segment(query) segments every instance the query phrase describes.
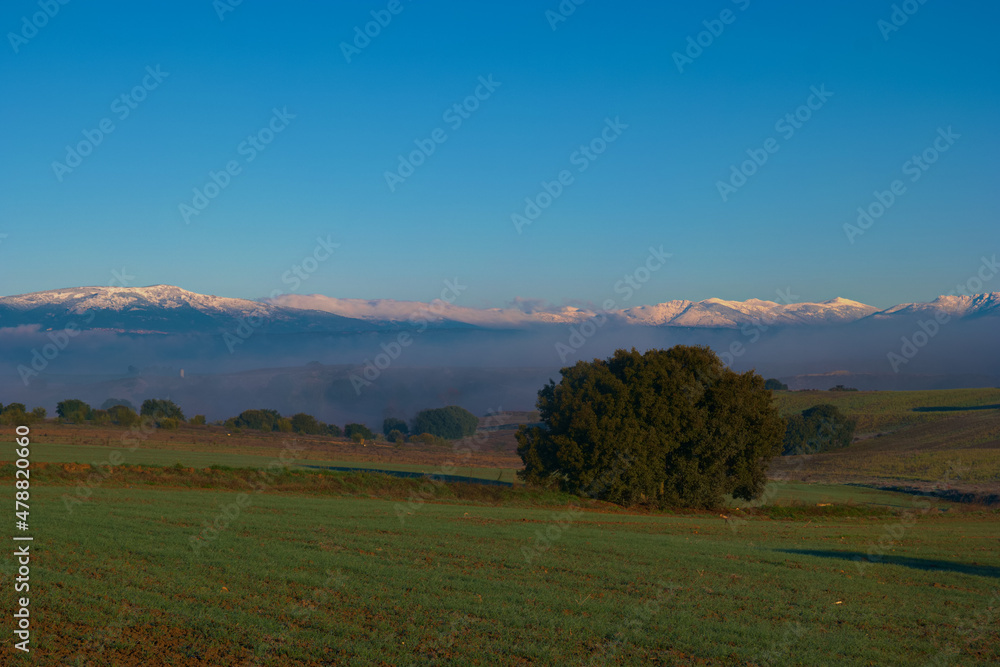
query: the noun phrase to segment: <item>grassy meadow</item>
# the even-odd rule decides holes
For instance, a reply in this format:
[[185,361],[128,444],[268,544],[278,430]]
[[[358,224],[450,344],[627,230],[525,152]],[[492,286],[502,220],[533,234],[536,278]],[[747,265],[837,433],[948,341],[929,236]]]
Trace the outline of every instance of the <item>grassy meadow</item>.
[[[153,434],[114,468],[100,465],[116,449],[114,431],[45,424],[32,446],[32,655],[27,659],[12,650],[11,617],[5,613],[4,664],[69,665],[897,665],[987,665],[1000,663],[1000,509],[875,488],[929,480],[963,462],[952,483],[993,488],[1000,482],[997,409],[913,411],[922,407],[977,407],[1000,403],[999,391],[779,393],[775,398],[786,413],[831,401],[864,423],[860,440],[841,452],[775,461],[776,474],[762,499],[713,512],[629,510],[552,491],[456,484],[306,469],[300,463],[436,471],[455,454],[447,451],[363,451],[347,443],[310,442],[291,465],[263,473],[281,451],[281,439],[231,437],[210,428]],[[479,454],[459,461],[454,473],[493,479],[513,474],[510,431],[479,443]],[[13,609],[14,559],[0,560],[4,609]],[[12,489],[13,465],[0,466],[5,488]]]

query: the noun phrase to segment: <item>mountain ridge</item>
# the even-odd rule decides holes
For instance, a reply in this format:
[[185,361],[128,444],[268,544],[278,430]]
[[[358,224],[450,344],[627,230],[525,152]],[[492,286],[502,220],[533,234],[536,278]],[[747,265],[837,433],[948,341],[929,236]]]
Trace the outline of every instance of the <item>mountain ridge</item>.
[[0,297],[0,328],[25,325],[64,325],[60,320],[84,318],[87,327],[137,332],[168,332],[231,327],[234,321],[258,320],[283,330],[350,330],[399,326],[423,322],[437,326],[469,326],[487,328],[523,328],[541,325],[573,325],[600,316],[622,325],[726,329],[736,329],[750,324],[766,326],[819,326],[845,324],[865,319],[884,320],[905,317],[927,317],[944,311],[949,317],[965,318],[1000,315],[1000,292],[961,296],[939,296],[930,302],[899,304],[883,310],[841,296],[821,302],[783,303],[758,299],[739,301],[712,298],[699,301],[677,300],[606,311],[576,306],[542,307],[526,299],[504,308],[474,308],[436,300],[429,303],[388,299],[349,299],[319,295],[283,295],[267,300],[253,300],[202,294],[171,285],[154,285],[143,287],[71,287]]

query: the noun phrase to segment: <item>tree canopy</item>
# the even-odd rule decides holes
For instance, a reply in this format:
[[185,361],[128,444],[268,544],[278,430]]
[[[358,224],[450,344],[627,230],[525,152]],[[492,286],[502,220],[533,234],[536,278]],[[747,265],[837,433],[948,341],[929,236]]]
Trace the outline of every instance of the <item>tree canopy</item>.
[[728,369],[708,347],[676,346],[668,350],[632,351],[619,350],[607,360],[581,361],[560,371],[560,383],[550,382],[540,390],[537,405],[545,427],[521,427],[517,433],[518,451],[526,467],[519,475],[528,483],[556,482],[562,490],[626,505],[648,503],[658,506],[714,507],[722,503],[726,494],[747,500],[760,496],[765,486],[768,461],[779,452],[785,426],[761,377],[752,371],[740,375]]
[[411,432],[415,434],[429,433],[438,437],[448,439],[457,439],[473,435],[478,427],[479,420],[474,414],[458,406],[449,406],[442,408],[423,410],[416,415]]
[[845,415],[833,404],[820,404],[804,410],[800,415],[794,415],[788,419],[783,445],[783,455],[811,454],[849,446],[853,440],[856,426],[856,420]]
[[159,421],[163,419],[175,419],[179,421],[184,421],[185,417],[180,407],[176,405],[173,401],[166,399],[147,399],[141,404],[140,415],[151,417]]
[[404,434],[408,433],[408,425],[404,420],[393,417],[388,417],[384,419],[382,429],[384,434],[388,437],[391,432],[395,430]]
[[68,421],[79,423],[83,422],[90,418],[92,411],[91,407],[86,403],[78,399],[68,399],[57,403],[57,415],[62,418]]

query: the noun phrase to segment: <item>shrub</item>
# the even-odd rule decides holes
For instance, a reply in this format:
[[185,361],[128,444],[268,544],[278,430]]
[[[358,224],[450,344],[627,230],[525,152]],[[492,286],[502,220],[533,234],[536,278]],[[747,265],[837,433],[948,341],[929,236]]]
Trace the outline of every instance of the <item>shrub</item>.
[[778,379],[772,378],[765,380],[765,389],[776,391],[788,391],[788,385],[781,382]]
[[205,415],[196,415],[189,420],[189,424],[194,425],[205,425],[207,422]]
[[791,455],[819,453],[848,446],[852,443],[857,421],[846,416],[836,407],[830,404],[820,404],[804,410],[800,415],[794,415],[788,419],[783,444],[782,455]]
[[112,422],[124,427],[131,427],[139,423],[140,419],[139,415],[132,409],[124,405],[115,405],[107,410]]
[[157,427],[163,429],[168,430],[172,430],[178,428],[180,422],[177,418],[169,417],[164,417],[157,420]]
[[418,413],[414,421],[413,434],[429,433],[442,438],[451,439],[457,439],[473,435],[478,427],[478,418],[470,412],[458,406],[449,406],[442,408],[424,410]]
[[105,410],[98,409],[91,412],[91,420],[94,425],[103,426],[107,426],[112,424],[112,419],[109,413]]
[[398,431],[403,434],[408,433],[408,427],[405,421],[394,417],[388,417],[383,421],[382,432],[388,437],[392,431]]
[[356,435],[359,435],[362,439],[367,440],[374,439],[374,433],[366,426],[362,424],[351,423],[344,426],[344,435],[348,438],[354,440]]
[[[277,430],[278,421],[282,417],[277,411],[268,409],[255,409],[243,411],[238,417],[231,420],[232,424],[229,428],[244,428],[268,432]],[[231,421],[227,421],[228,426]]]
[[68,399],[57,404],[57,415],[64,420],[75,423],[81,423],[90,418],[91,410],[90,406],[84,402],[78,399]]
[[109,398],[104,401],[100,407],[102,409],[110,412],[110,409],[115,406],[126,406],[134,412],[138,411],[137,410],[136,406],[130,401],[126,399]]
[[184,421],[184,415],[181,409],[173,401],[165,399],[147,399],[142,404],[139,415],[152,417],[158,421],[164,418],[171,418],[180,421]]
[[405,442],[405,435],[401,431],[397,429],[393,429],[388,433],[387,438],[389,441],[397,444],[401,444]]
[[305,413],[297,413],[291,417],[291,423],[294,431],[301,434],[314,435],[322,434],[326,432],[326,427],[313,416]]

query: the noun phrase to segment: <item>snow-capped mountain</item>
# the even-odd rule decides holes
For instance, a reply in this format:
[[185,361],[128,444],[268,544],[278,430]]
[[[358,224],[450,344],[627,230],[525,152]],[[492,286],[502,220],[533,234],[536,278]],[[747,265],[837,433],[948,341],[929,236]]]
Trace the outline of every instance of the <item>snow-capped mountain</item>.
[[339,332],[395,328],[426,322],[436,327],[522,328],[534,326],[578,324],[599,315],[619,325],[723,329],[738,329],[748,324],[782,327],[814,327],[845,324],[861,320],[880,321],[932,315],[939,310],[961,319],[1000,315],[1000,292],[966,296],[942,296],[929,303],[902,304],[882,311],[865,304],[841,298],[815,303],[782,304],[764,300],[730,301],[714,298],[696,302],[679,300],[606,312],[574,306],[546,307],[523,300],[508,308],[477,308],[455,305],[439,300],[429,303],[383,299],[346,299],[317,295],[284,295],[264,302],[199,294],[173,286],[159,285],[148,287],[77,287],[0,298],[0,328],[28,325],[44,329],[65,327],[72,322],[79,329],[102,329],[132,333],[217,333],[244,321],[273,332]]
[[820,303],[806,303],[782,304],[754,299],[742,302],[713,299],[696,302],[679,300],[600,313],[591,309],[567,306],[527,312],[517,308],[496,308],[480,309],[458,306],[440,300],[429,304],[407,301],[343,299],[319,295],[284,295],[271,302],[290,308],[306,308],[374,322],[402,322],[423,319],[430,321],[450,321],[485,327],[515,327],[536,324],[576,324],[601,314],[620,323],[647,326],[674,326],[700,328],[736,328],[751,323],[779,326],[842,323],[856,320],[876,312],[874,307],[840,298]]
[[43,329],[62,328],[72,324],[77,329],[104,329],[121,332],[142,333],[201,333],[230,328],[241,321],[250,322],[250,326],[262,323],[285,330],[306,330],[329,327],[353,329],[351,320],[328,313],[304,311],[256,301],[199,294],[167,284],[147,287],[82,287],[61,289],[0,298],[0,327],[36,325]]
[[940,296],[928,303],[916,303],[900,304],[879,312],[874,315],[877,320],[897,315],[915,315],[926,316],[941,312],[945,313],[951,317],[968,318],[992,315],[1000,315],[1000,292],[994,292],[963,296]]

